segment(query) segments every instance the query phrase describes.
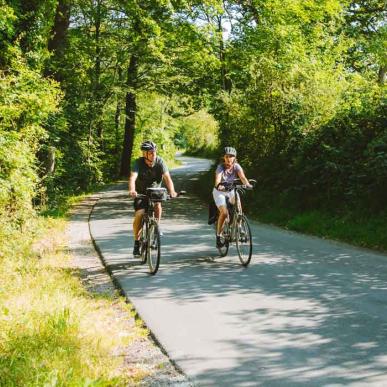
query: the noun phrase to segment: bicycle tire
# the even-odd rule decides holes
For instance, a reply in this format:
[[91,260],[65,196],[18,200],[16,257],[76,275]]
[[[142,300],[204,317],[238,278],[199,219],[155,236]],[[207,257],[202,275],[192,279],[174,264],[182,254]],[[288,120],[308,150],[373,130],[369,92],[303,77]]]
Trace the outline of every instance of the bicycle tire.
[[140,264],[145,264],[147,261],[147,244],[146,227],[148,227],[144,223],[140,239],[140,251],[141,255],[140,257],[141,259]]
[[159,228],[158,227],[157,222],[153,221],[149,224],[148,230],[147,241],[146,252],[147,260],[150,274],[153,275],[157,273],[159,267],[160,261],[161,252]]
[[237,225],[236,240],[236,245],[240,261],[243,266],[248,266],[251,260],[252,254],[252,241],[251,230],[247,219],[244,214],[238,217]]

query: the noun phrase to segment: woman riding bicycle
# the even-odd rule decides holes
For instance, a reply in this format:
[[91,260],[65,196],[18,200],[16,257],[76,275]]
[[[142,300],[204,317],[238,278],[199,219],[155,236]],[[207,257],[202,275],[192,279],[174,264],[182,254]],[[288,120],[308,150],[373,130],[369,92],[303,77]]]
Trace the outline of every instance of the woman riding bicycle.
[[227,203],[226,198],[228,198],[231,204],[235,204],[235,195],[234,191],[226,191],[222,183],[228,183],[238,178],[239,178],[245,186],[252,189],[252,186],[247,179],[241,166],[237,162],[236,158],[237,152],[235,148],[231,147],[225,147],[224,150],[223,163],[219,164],[215,172],[215,186],[213,190],[213,197],[216,205],[219,211],[216,236],[216,242],[217,248],[221,248],[223,244],[220,237],[223,229],[224,222],[228,215]]

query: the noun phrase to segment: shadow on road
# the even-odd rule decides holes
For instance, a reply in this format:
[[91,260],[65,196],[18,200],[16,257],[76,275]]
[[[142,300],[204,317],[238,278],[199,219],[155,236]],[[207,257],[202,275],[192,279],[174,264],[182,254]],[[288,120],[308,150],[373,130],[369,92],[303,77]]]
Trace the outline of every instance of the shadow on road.
[[[131,298],[171,301],[178,303],[202,303],[214,298],[217,305],[227,304],[223,312],[225,324],[241,333],[237,337],[221,338],[220,347],[230,348],[230,352],[218,353],[218,359],[223,365],[216,368],[209,367],[197,376],[199,383],[205,385],[217,385],[222,381],[238,386],[259,385],[281,386],[286,385],[312,386],[361,384],[382,385],[387,383],[387,353],[385,342],[387,335],[387,310],[386,306],[387,274],[386,257],[329,243],[323,243],[319,240],[257,225],[253,226],[254,252],[252,263],[247,269],[241,266],[233,248],[229,257],[218,258],[214,246],[213,229],[206,224],[206,210],[200,202],[191,197],[166,203],[163,220],[162,257],[160,272],[154,277],[147,276],[147,269],[131,258],[132,243],[129,233],[132,212],[131,205],[118,186],[96,208],[93,222],[102,222],[112,217],[117,221],[112,225],[106,223],[105,234],[100,235],[98,243],[104,254],[109,257],[108,264]],[[183,357],[179,361],[189,367],[195,359]],[[202,320],[205,328],[206,315]]]

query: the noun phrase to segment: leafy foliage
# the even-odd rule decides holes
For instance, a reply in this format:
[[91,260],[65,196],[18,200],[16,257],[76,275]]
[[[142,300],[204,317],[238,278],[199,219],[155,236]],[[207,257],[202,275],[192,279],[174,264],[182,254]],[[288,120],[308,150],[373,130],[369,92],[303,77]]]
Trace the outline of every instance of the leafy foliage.
[[383,22],[386,12],[381,0],[353,1],[324,0],[317,2],[295,0],[216,1],[176,1],[126,2],[118,0],[34,0],[29,2],[1,0],[0,39],[1,97],[0,101],[1,165],[1,211],[3,218],[12,217],[18,225],[32,213],[32,202],[54,204],[57,195],[86,189],[96,183],[102,183],[118,177],[130,159],[139,155],[138,144],[146,138],[158,143],[162,155],[171,162],[177,147],[183,147],[191,154],[214,155],[217,149],[226,144],[238,147],[240,160],[250,175],[256,176],[267,191],[294,200],[299,207],[356,205],[371,200],[373,209],[383,207],[380,199],[386,185],[385,164],[386,127],[385,123],[386,29]]
[[42,79],[38,73],[27,67],[20,56],[16,55],[8,72],[0,71],[0,217],[0,229],[4,230],[16,226],[21,226],[33,215],[32,200],[36,195],[39,179],[36,158],[40,140],[46,136],[45,124],[50,114],[56,111],[59,102],[60,94],[57,88],[52,82]]

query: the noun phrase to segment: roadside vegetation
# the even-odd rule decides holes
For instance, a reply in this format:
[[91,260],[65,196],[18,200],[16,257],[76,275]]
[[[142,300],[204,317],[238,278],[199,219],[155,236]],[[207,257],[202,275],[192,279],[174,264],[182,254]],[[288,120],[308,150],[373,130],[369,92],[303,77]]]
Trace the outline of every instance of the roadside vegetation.
[[[340,212],[335,212],[331,209],[318,209],[310,210],[297,207],[294,201],[286,200],[282,202],[283,198],[279,196],[273,196],[272,192],[264,190],[264,187],[259,187],[259,181],[257,187],[252,191],[246,191],[245,196],[242,198],[244,209],[250,218],[264,223],[278,226],[290,230],[334,240],[348,243],[357,246],[387,252],[387,213],[374,213],[367,208],[360,208],[356,210],[345,209]],[[202,173],[198,179],[192,182],[190,189],[200,196],[205,204],[209,203],[213,186],[214,169],[207,173]],[[255,175],[249,175],[251,179]]]
[[[75,195],[129,174],[132,160],[139,155],[139,145],[145,138],[157,142],[159,153],[172,165],[176,150],[185,149],[188,154],[218,158],[221,147],[228,145],[238,148],[238,157],[248,175],[258,179],[258,187],[248,200],[250,213],[258,219],[300,231],[343,240],[363,246],[386,250],[387,132],[386,75],[387,12],[384,0],[323,0],[314,2],[301,0],[207,1],[30,0],[0,0],[0,263],[3,282],[0,286],[1,316],[0,344],[2,372],[13,372],[7,379],[23,385],[21,368],[33,364],[28,374],[40,384],[39,375],[32,374],[38,361],[23,343],[35,337],[48,351],[40,363],[47,367],[42,378],[72,378],[80,367],[56,368],[49,365],[65,353],[74,355],[80,365],[88,355],[77,352],[75,339],[87,338],[72,308],[81,297],[78,285],[63,286],[64,277],[71,281],[68,270],[51,267],[46,258],[39,258],[30,248],[39,235],[42,219],[36,216],[42,210],[52,214],[59,211],[61,198]],[[94,362],[80,378],[96,378],[98,358],[91,355],[98,344],[90,344],[90,361]],[[58,353],[52,348],[62,339],[50,330],[61,330],[72,337]],[[60,298],[46,302],[45,289]],[[55,291],[53,280],[42,276],[48,272],[59,286]],[[114,377],[100,372],[103,381]]]
[[147,374],[140,368],[132,367],[131,372],[123,372],[124,357],[119,355],[121,351],[140,335],[144,336],[148,333],[139,326],[126,336],[121,333],[129,331],[124,321],[118,320],[111,309],[118,307],[130,314],[130,307],[116,295],[91,293],[86,290],[67,250],[65,231],[66,222],[64,218],[41,218],[35,218],[23,232],[15,232],[6,239],[1,239],[0,274],[0,386],[82,385],[105,386],[126,386],[140,381]]

